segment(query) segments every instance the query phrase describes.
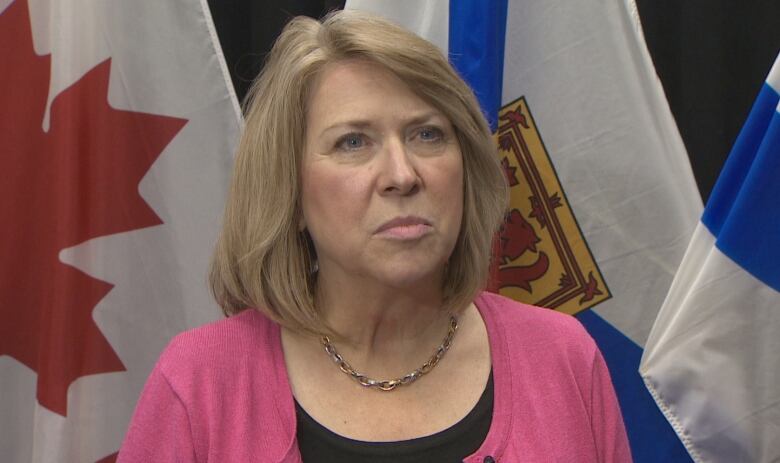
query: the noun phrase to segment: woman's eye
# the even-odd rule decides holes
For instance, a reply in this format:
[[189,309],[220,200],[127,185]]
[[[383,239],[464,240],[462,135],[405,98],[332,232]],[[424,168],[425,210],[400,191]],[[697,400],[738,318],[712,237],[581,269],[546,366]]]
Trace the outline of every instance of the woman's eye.
[[417,135],[421,140],[427,142],[435,142],[443,140],[443,132],[441,129],[434,127],[424,127],[419,130]]
[[345,135],[338,139],[335,146],[339,149],[348,151],[362,149],[366,144],[366,140],[362,134],[355,133],[351,133]]

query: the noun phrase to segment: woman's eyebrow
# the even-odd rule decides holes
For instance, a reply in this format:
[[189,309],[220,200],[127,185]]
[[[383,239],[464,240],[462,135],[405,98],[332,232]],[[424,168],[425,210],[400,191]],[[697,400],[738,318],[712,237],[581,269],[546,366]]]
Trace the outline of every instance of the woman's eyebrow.
[[[371,127],[375,123],[368,119],[350,119],[342,121],[338,121],[328,126],[320,131],[319,134],[321,136],[333,130],[354,129],[362,130]],[[413,116],[403,121],[401,125],[405,127],[426,123],[438,118],[445,118],[439,111],[427,111],[421,114]]]
[[421,124],[429,122],[434,119],[441,118],[445,118],[440,112],[436,111],[431,111],[415,116],[414,116],[407,120],[404,125],[407,126]]
[[320,131],[320,136],[330,131],[340,129],[364,129],[371,126],[373,124],[368,120],[357,119],[359,120],[349,120],[337,122],[332,124]]

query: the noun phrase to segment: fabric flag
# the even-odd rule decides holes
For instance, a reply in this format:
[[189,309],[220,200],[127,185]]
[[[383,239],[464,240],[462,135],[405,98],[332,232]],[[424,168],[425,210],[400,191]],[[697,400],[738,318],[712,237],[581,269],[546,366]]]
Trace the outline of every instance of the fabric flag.
[[220,311],[207,292],[206,277],[210,251],[217,234],[241,117],[205,0],[106,2],[95,0],[0,0],[0,222],[0,459],[4,462],[79,462],[114,461],[142,387],[161,350],[175,333],[220,317]]
[[648,340],[641,364],[641,373],[659,406],[677,431],[696,462],[780,462],[780,361],[780,220],[780,60],[778,56],[721,173]]
[[647,51],[633,0],[546,0],[526,1],[488,0],[398,0],[391,2],[349,0],[346,7],[367,10],[387,17],[437,44],[475,91],[496,133],[499,154],[511,187],[511,209],[502,236],[496,288],[506,296],[576,315],[596,339],[608,363],[621,405],[636,462],[691,461],[685,449],[653,401],[637,371],[644,343],[679,265],[703,207],[686,154]]

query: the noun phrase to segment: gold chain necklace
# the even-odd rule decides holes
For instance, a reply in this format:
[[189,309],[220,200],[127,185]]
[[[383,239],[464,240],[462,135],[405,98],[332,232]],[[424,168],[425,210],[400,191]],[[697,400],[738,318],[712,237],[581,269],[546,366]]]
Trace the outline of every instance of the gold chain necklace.
[[453,314],[450,317],[448,332],[443,341],[438,347],[435,352],[422,366],[400,378],[389,380],[376,380],[356,371],[337,351],[331,342],[328,336],[322,336],[321,341],[325,351],[343,372],[352,378],[364,387],[388,391],[394,390],[396,387],[410,384],[429,372],[436,366],[450,347],[456,331],[458,327],[457,319]]

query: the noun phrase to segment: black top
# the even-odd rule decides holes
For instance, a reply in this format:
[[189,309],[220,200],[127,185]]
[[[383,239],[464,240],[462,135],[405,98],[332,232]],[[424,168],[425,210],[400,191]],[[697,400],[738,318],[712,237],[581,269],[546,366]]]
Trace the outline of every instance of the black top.
[[460,421],[449,428],[432,435],[403,441],[385,442],[370,442],[355,440],[338,435],[317,422],[295,401],[298,445],[304,462],[319,462],[323,463],[338,462],[406,463],[429,462],[462,462],[464,458],[474,453],[486,438],[492,419],[494,393],[493,388],[493,377],[491,372],[485,389],[475,407]]

